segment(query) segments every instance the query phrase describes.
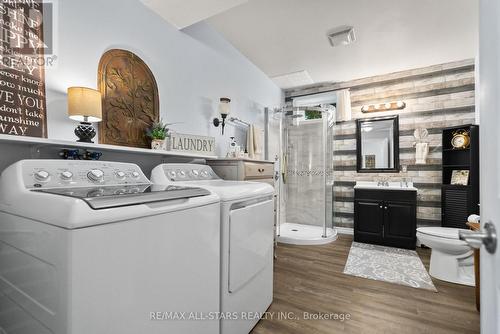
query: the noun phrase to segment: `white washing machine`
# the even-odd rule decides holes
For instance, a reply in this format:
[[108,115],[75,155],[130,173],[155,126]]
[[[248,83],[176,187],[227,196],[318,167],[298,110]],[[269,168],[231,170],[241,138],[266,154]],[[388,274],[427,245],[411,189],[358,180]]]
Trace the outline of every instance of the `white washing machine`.
[[210,190],[219,195],[221,201],[221,333],[228,334],[249,333],[258,321],[259,315],[267,310],[273,300],[273,250],[274,228],[274,188],[264,183],[221,180],[213,171],[210,166],[193,164],[163,164],[153,168],[151,180],[154,184],[163,185],[185,185],[203,187]]
[[219,333],[219,321],[198,319],[219,309],[220,255],[220,202],[218,196],[204,189],[171,186],[153,191],[147,178],[136,164],[93,161],[43,160],[23,160],[7,168],[0,177],[0,333],[15,334],[110,334]]

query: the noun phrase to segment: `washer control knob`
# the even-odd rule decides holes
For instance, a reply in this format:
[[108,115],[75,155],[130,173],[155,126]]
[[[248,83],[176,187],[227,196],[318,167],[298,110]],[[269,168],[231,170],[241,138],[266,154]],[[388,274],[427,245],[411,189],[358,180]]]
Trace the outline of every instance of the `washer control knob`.
[[97,169],[93,169],[89,171],[87,175],[88,179],[94,182],[102,182],[104,179],[104,172],[101,170]]
[[73,173],[69,171],[64,171],[60,174],[60,178],[65,181],[68,181],[72,179],[73,175]]
[[120,171],[119,171],[115,173],[116,177],[117,178],[121,180],[123,180],[126,176],[126,174],[124,172]]
[[199,171],[195,169],[192,170],[192,175],[196,177],[200,176],[199,175]]
[[178,173],[181,178],[185,178],[186,176],[186,172],[184,170],[180,170],[182,171],[178,171],[180,172]]
[[135,171],[131,173],[132,178],[137,179],[140,177],[140,173],[136,171]]
[[178,174],[174,171],[172,170],[168,172],[168,176],[172,179],[174,179],[177,175]]
[[44,170],[40,170],[34,174],[35,179],[41,182],[45,182],[49,180],[50,176],[49,172],[48,172]]
[[211,175],[210,174],[207,170],[203,170],[201,173],[201,176],[205,178],[207,178]]

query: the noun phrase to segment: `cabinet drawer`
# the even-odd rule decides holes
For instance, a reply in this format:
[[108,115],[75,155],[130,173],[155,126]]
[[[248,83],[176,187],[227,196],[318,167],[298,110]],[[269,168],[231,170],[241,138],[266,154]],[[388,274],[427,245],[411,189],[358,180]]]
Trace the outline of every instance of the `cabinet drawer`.
[[212,168],[217,175],[224,180],[239,180],[238,175],[238,167],[236,166],[212,166]]
[[272,164],[266,164],[256,163],[244,162],[245,179],[268,178],[272,178],[272,177],[274,173],[274,165]]

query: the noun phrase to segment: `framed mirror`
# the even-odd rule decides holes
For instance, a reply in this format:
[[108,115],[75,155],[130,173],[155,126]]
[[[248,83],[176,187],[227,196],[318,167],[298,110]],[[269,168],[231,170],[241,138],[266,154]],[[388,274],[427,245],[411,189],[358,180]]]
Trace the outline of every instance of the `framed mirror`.
[[357,173],[363,172],[368,173],[399,172],[399,116],[390,116],[388,117],[383,117],[357,120]]

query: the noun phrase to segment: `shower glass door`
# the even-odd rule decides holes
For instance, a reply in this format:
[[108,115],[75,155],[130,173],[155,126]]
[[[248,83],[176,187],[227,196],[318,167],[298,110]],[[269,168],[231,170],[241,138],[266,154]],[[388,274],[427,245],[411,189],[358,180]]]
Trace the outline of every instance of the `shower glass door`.
[[298,244],[308,244],[306,239],[313,239],[319,241],[310,243],[323,243],[320,238],[327,239],[334,234],[333,225],[333,145],[335,108],[331,106],[322,106],[320,107],[306,107],[294,108],[290,111],[283,111],[281,116],[282,154],[281,210],[280,223],[278,233],[282,242],[287,242],[287,236],[303,240],[299,240]]

